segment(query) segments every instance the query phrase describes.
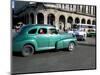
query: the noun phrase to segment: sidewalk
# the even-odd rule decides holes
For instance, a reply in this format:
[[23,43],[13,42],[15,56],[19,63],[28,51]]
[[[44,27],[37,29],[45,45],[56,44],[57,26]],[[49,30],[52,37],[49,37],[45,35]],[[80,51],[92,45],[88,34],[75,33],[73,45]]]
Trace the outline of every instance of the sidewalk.
[[87,45],[92,46],[96,46],[96,38],[94,37],[87,37],[86,41],[78,41],[78,44],[81,45]]

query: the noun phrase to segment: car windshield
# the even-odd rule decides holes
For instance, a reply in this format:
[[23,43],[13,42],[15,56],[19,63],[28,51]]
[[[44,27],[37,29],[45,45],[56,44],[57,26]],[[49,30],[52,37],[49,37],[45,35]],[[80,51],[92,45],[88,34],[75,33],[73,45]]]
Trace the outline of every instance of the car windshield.
[[95,30],[88,30],[88,32],[95,32]]

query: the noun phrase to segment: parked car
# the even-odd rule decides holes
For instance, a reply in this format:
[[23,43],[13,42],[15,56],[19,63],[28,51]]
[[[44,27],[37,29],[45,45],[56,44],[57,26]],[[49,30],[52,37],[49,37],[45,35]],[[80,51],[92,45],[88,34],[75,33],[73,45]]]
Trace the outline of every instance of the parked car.
[[76,30],[74,31],[68,31],[68,33],[70,33],[76,36],[77,40],[81,40],[85,41],[87,36],[86,32],[80,30]]
[[13,52],[22,52],[20,53],[24,56],[28,56],[33,54],[35,52],[33,51],[38,51],[52,49],[60,49],[65,48],[66,50],[73,51],[77,43],[77,41],[76,37],[70,34],[66,33],[59,33],[54,26],[48,25],[42,25],[36,24],[34,25],[27,25],[21,28],[20,32],[18,32],[18,34],[13,38],[12,45]]
[[85,30],[84,25],[78,24],[73,24],[70,30],[67,31],[67,32],[72,34],[76,36],[77,40],[84,40],[85,41],[87,37],[87,32]]
[[96,35],[96,31],[92,29],[93,30],[88,30],[87,35],[89,37],[95,37]]

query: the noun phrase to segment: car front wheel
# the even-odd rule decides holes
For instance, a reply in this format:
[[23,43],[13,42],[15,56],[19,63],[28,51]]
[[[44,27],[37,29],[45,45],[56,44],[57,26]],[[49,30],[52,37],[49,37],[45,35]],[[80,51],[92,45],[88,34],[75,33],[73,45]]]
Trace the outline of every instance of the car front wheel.
[[25,45],[22,50],[22,56],[24,56],[24,57],[33,55],[34,51],[34,48],[30,45]]
[[68,51],[73,51],[75,47],[75,44],[72,42],[70,42],[68,46]]

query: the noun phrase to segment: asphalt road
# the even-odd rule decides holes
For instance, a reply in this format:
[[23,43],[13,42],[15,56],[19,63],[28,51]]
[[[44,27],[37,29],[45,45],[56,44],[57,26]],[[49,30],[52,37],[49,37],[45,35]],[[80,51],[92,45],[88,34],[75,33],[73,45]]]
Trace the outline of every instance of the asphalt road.
[[78,70],[91,69],[95,69],[96,67],[96,53],[95,46],[88,46],[82,45],[78,45],[74,51],[73,52],[63,51],[65,50],[53,51],[54,50],[50,51],[46,51],[35,53],[36,54],[30,57],[21,57],[17,55],[16,54],[12,56],[12,73],[21,73],[34,72],[32,73],[36,72],[40,72],[55,71],[61,71],[65,70],[63,71],[67,70],[65,71],[72,70]]

